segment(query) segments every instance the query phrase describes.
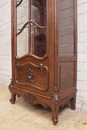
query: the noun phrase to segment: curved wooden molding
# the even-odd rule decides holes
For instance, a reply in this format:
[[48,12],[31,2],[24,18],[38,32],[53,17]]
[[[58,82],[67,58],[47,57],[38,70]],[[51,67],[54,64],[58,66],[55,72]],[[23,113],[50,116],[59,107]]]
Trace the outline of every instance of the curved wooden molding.
[[[34,64],[31,62],[26,62],[28,63],[20,64],[21,63],[17,64],[18,68],[22,67],[26,67],[25,68],[30,65],[31,65],[36,68],[39,69],[41,67]],[[44,66],[44,70],[47,70],[48,73],[48,67],[46,66]]]
[[18,4],[15,6],[18,7],[23,1],[24,0],[20,0]]
[[49,105],[45,103],[39,103],[39,101],[36,96],[29,93],[25,94],[24,95],[25,102],[26,101],[29,103],[36,105],[37,104],[41,104],[46,110],[49,106]]
[[44,94],[36,93],[37,92],[32,92],[23,88],[15,87],[16,90],[20,90],[25,93],[31,93],[33,95],[38,96],[44,98],[48,100],[51,100],[51,97]]
[[20,86],[27,86],[27,87],[31,86],[33,88],[43,92],[47,92],[47,91],[49,87],[45,88],[47,89],[43,89],[39,87],[38,88],[38,84],[34,85],[35,84],[30,83],[30,85],[27,83],[20,83],[20,82],[16,80],[16,84]]
[[21,29],[16,35],[16,36],[22,33],[22,32],[27,25],[31,23],[38,27],[38,28],[42,29],[46,29],[46,26],[41,26],[34,21],[33,20],[29,20],[31,21],[26,22]]
[[24,0],[20,0],[18,4],[15,6],[18,7],[23,1]]
[[24,56],[20,57],[16,56],[15,58],[18,60],[20,60],[24,59],[28,57],[30,57],[34,58],[38,60],[43,60],[49,57],[46,55],[43,57],[39,57],[33,54],[25,54]]

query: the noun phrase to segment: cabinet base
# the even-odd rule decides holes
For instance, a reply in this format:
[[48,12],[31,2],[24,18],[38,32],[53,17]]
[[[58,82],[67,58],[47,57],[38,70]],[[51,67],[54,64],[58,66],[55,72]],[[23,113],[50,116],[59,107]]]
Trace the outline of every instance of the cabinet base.
[[52,117],[53,123],[55,126],[58,122],[58,118],[59,108],[60,106],[64,106],[65,104],[70,103],[71,109],[74,110],[75,110],[76,106],[76,92],[72,93],[72,94],[67,96],[59,101],[59,98],[58,100],[54,99],[56,98],[54,97],[50,99],[44,99],[41,97],[39,97],[35,95],[29,93],[25,93],[24,91],[21,91],[21,88],[19,92],[11,83],[9,86],[9,89],[11,93],[11,97],[10,102],[13,104],[15,104],[16,98],[16,96],[21,97],[22,97],[29,103],[37,105],[37,104],[41,104],[44,108],[49,108],[47,107],[51,108],[52,112]]

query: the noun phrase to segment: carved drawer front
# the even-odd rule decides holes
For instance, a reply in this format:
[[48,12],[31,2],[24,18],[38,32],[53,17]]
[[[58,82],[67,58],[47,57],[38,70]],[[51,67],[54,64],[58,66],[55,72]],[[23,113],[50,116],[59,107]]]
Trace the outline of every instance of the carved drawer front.
[[48,75],[49,77],[48,72],[48,67],[43,65],[44,64],[41,64],[38,66],[32,63],[27,63],[25,64],[17,64],[16,67],[16,82],[19,86],[20,85],[28,87],[32,87],[41,91],[47,91],[49,86],[48,83],[48,79],[49,81],[48,77],[49,79]]

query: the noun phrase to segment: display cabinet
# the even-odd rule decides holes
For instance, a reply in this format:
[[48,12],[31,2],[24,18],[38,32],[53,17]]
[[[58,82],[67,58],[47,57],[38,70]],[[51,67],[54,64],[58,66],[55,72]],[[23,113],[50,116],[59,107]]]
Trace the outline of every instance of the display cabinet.
[[37,104],[41,104],[43,107],[47,108],[47,107],[51,108],[52,112],[52,118],[55,125],[58,121],[58,113],[60,106],[64,106],[66,104],[70,104],[71,109],[75,110],[76,98],[76,92],[77,58],[77,5],[77,1],[75,0],[11,0],[11,13],[12,18],[11,23],[12,27],[11,31],[12,47],[12,80],[10,86],[9,84],[9,89],[11,93],[11,98],[10,100],[12,104],[14,104],[16,100],[16,96],[24,98],[27,102],[37,105]]

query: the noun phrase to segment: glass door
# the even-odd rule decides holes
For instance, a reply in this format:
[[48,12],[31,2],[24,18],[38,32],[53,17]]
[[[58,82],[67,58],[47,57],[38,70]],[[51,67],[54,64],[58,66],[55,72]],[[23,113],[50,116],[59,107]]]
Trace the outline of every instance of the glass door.
[[17,1],[17,6],[16,4],[17,10],[17,56],[19,57],[23,56],[27,54],[36,55],[38,57],[44,57],[46,55],[47,47],[47,37],[46,39],[47,31],[47,27],[46,29],[47,23],[47,10],[46,6],[47,8],[46,0],[19,0],[21,1]]
[[38,90],[42,92],[42,93],[47,91],[48,93],[49,88],[51,89],[54,84],[54,39],[54,27],[55,23],[54,12],[55,11],[54,6],[54,1],[52,0],[14,0],[14,18],[15,22],[14,23],[15,27],[14,34],[14,44],[15,48],[13,48],[15,53],[15,68],[16,66],[15,72],[15,76],[16,84],[25,89],[25,88],[28,89],[32,88],[36,90],[38,93]]

